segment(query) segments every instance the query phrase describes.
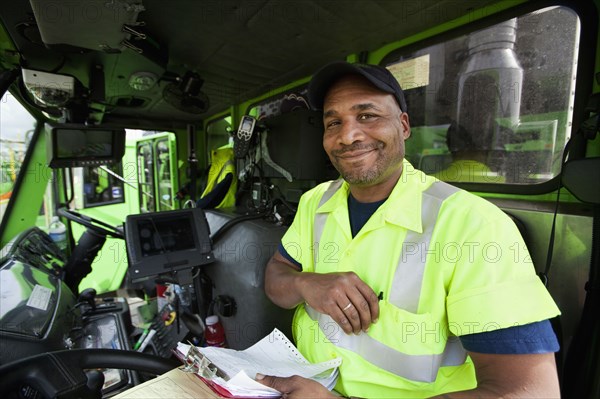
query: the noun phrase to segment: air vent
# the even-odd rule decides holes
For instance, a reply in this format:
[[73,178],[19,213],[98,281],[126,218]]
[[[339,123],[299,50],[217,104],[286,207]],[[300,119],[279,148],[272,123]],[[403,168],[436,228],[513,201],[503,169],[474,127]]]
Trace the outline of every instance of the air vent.
[[140,108],[146,105],[147,100],[143,98],[137,97],[128,96],[126,97],[120,97],[116,99],[115,104],[115,105],[120,107],[139,108]]

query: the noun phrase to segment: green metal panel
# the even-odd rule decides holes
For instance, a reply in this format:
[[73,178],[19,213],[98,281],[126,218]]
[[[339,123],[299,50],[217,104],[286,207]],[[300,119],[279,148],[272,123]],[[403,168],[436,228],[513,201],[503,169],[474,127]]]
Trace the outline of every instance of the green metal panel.
[[417,34],[386,45],[370,53],[368,59],[368,63],[378,64],[387,54],[396,49],[441,34],[450,30],[483,18],[517,6],[521,3],[525,3],[527,0],[511,0],[509,1],[500,1],[495,4],[472,10],[470,13],[459,17],[446,23],[440,24],[430,29],[420,32]]

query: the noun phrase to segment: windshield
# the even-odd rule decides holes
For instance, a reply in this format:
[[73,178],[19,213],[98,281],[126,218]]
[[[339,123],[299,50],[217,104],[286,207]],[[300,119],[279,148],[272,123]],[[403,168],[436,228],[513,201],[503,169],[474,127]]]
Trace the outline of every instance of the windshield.
[[0,141],[0,221],[3,219],[6,212],[6,207],[9,201],[22,163],[24,159],[27,148],[35,127],[35,120],[28,112],[8,91],[2,98],[0,102],[0,130],[1,134]]

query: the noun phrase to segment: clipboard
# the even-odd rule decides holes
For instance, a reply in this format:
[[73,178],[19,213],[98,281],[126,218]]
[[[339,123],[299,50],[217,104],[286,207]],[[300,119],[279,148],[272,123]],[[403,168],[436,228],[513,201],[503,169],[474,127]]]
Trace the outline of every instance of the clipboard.
[[190,349],[184,358],[180,359],[184,364],[180,369],[181,371],[192,374],[199,379],[219,397],[226,398],[236,398],[241,399],[244,397],[236,396],[220,385],[211,380],[216,376],[226,379],[230,378],[226,373],[221,370],[203,354],[192,343],[188,342],[190,345]]
[[226,379],[230,377],[221,370],[203,354],[193,344],[188,342],[190,345],[189,351],[182,360],[184,364],[182,371],[196,374],[199,376],[209,380],[217,376]]
[[163,399],[167,398],[172,399],[218,399],[223,397],[224,395],[218,393],[202,379],[197,375],[185,372],[180,368],[176,368],[166,373],[127,390],[111,398],[114,399]]

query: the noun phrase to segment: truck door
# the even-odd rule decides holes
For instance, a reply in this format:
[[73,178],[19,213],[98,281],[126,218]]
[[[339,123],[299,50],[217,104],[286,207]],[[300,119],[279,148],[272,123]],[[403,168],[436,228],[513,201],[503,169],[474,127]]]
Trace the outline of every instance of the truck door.
[[137,159],[137,179],[139,203],[139,212],[152,212],[177,209],[178,205],[175,199],[175,193],[179,190],[179,185],[177,179],[177,163],[175,134],[170,133],[163,133],[147,138],[138,139],[136,147]]

